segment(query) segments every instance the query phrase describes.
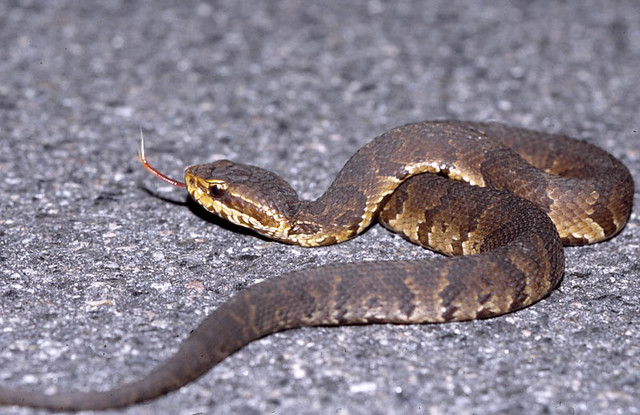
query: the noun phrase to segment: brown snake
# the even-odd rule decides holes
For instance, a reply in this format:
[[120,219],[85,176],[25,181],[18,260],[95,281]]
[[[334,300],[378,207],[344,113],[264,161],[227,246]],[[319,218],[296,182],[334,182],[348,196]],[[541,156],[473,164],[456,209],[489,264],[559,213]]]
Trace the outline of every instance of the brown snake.
[[223,359],[254,340],[278,331],[305,326],[380,323],[419,323],[457,321],[489,317],[511,312],[538,301],[557,285],[565,269],[562,245],[598,242],[619,233],[629,217],[634,186],[629,170],[618,160],[598,147],[563,136],[546,134],[498,124],[442,121],[419,123],[393,129],[361,148],[347,163],[328,190],[314,202],[300,201],[292,188],[278,176],[261,169],[224,160],[185,169],[185,184],[168,178],[149,166],[143,152],[140,158],[147,169],[172,184],[187,188],[192,198],[213,213],[275,240],[307,246],[326,245],[345,241],[361,233],[375,220],[416,243],[454,257],[440,260],[376,262],[332,265],[301,270],[259,283],[233,297],[207,317],[184,342],[176,354],[141,380],[106,391],[48,394],[0,388],[0,404],[71,410],[118,408],[149,400],[177,389],[204,374]]

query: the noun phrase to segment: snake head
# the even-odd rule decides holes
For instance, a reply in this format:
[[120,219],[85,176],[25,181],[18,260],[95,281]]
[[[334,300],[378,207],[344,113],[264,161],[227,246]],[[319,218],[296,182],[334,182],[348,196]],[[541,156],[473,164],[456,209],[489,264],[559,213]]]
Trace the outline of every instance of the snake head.
[[291,226],[289,219],[295,209],[294,202],[298,200],[295,190],[284,180],[275,174],[255,166],[235,163],[225,159],[210,163],[188,167],[185,171],[185,183],[190,196],[207,210],[237,225],[250,228],[267,237],[280,240],[287,235]]

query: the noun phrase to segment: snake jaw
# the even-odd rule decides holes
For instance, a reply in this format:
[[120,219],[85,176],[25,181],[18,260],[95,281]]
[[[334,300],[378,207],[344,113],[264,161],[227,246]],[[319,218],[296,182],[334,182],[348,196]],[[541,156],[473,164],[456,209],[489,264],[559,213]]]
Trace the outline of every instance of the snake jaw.
[[185,181],[187,188],[187,190],[192,199],[196,201],[208,211],[217,214],[221,213],[221,202],[218,200],[213,198],[209,191],[210,185],[207,181],[202,179],[197,176],[187,173],[185,173]]

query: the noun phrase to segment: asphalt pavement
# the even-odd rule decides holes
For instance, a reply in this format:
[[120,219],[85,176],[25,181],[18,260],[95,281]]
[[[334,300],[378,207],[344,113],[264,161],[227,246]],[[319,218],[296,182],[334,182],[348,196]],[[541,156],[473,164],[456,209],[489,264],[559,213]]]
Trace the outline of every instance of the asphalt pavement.
[[[180,179],[185,166],[225,158],[266,167],[287,178],[305,199],[320,196],[352,152],[382,132],[399,125],[429,119],[497,120],[520,126],[568,134],[603,147],[625,162],[638,182],[640,170],[640,12],[637,1],[423,1],[415,0],[293,1],[125,1],[18,0],[0,2],[0,384],[28,390],[58,391],[104,389],[139,378],[172,354],[197,323],[236,292],[284,272],[327,263],[434,256],[377,226],[348,243],[310,250],[271,242],[210,217],[188,200],[185,192],[157,181],[139,165],[136,155],[140,126],[145,134],[148,160],[164,173]],[[620,235],[599,245],[566,248],[567,266],[561,286],[535,306],[506,316],[482,321],[437,325],[308,328],[276,334],[249,345],[182,390],[144,405],[105,413],[140,414],[640,414],[640,227],[636,212]],[[39,414],[29,409],[0,408],[0,414]]]

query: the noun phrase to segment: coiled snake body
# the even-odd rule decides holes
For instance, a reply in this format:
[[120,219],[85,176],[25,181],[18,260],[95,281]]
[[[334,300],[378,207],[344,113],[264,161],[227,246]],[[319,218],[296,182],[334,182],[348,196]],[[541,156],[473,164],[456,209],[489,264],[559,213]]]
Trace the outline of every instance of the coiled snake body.
[[[0,388],[0,404],[71,410],[117,408],[149,400],[184,386],[251,341],[282,330],[304,326],[379,323],[417,323],[458,321],[495,316],[523,308],[542,298],[558,284],[564,269],[563,245],[598,242],[619,233],[629,216],[634,188],[630,173],[621,162],[597,147],[563,136],[546,134],[498,124],[442,121],[418,123],[390,130],[360,149],[346,164],[328,190],[317,201],[300,201],[289,184],[269,171],[224,160],[186,168],[184,186],[196,201],[213,213],[278,241],[309,246],[325,245],[348,240],[363,231],[375,220],[416,243],[454,257],[440,260],[376,262],[333,265],[296,271],[255,285],[236,295],[206,318],[186,340],[175,355],[144,378],[109,391],[53,394]],[[141,160],[150,171],[171,181],[150,167],[142,155]]]

